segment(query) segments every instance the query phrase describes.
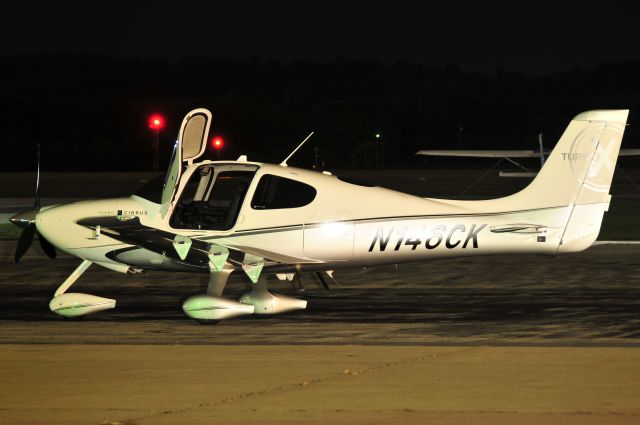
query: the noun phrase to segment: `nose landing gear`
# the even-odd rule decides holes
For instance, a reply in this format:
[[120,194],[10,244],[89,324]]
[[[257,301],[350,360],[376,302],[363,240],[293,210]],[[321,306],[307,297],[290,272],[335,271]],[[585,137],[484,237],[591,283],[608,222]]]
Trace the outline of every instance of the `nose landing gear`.
[[117,300],[104,298],[93,295],[81,293],[65,293],[89,267],[93,263],[88,260],[84,260],[58,288],[49,304],[50,310],[55,313],[64,317],[78,317],[97,312],[114,308]]

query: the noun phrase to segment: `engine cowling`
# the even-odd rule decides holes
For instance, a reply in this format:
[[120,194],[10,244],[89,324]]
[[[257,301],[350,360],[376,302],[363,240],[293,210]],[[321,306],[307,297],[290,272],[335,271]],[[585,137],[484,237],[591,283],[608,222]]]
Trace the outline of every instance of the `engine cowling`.
[[254,306],[245,304],[232,300],[223,297],[204,294],[193,296],[184,301],[182,308],[184,312],[188,317],[201,321],[212,321],[232,318],[243,315],[252,314],[254,311]]
[[50,311],[65,317],[76,317],[98,312],[114,308],[116,304],[116,300],[101,297],[89,294],[79,293],[64,293],[54,297],[49,304]]

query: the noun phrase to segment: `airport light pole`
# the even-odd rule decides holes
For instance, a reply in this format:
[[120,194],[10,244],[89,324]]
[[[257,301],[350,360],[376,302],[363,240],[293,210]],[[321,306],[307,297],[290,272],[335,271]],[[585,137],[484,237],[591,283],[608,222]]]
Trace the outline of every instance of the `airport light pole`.
[[221,136],[216,136],[211,140],[211,144],[214,149],[216,153],[216,157],[219,161],[220,157],[221,151],[224,146],[224,140]]
[[149,117],[148,126],[152,130],[153,138],[152,142],[153,160],[153,171],[159,172],[159,132],[164,128],[165,124],[165,120],[163,116],[157,113],[153,114]]

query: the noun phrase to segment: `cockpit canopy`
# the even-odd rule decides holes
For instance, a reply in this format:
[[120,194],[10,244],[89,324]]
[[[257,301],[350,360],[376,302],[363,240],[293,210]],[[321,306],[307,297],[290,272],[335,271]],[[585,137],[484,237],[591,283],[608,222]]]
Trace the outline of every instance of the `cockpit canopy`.
[[269,210],[301,207],[310,204],[315,198],[317,193],[315,188],[307,184],[277,175],[263,174],[252,190],[252,183],[259,168],[259,165],[234,163],[228,164],[215,163],[200,165],[192,173],[182,191],[170,217],[169,223],[172,228],[181,229],[215,230],[222,231],[229,230],[234,227],[246,197],[251,196],[250,208],[254,210]]

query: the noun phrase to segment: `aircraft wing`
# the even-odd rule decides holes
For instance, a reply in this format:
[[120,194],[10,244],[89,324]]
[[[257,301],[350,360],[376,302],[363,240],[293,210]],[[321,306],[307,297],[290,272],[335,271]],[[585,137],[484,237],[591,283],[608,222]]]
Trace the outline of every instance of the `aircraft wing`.
[[[505,158],[540,158],[540,152],[531,150],[420,150],[415,155],[428,156],[466,157]],[[621,149],[619,152],[619,156],[640,156],[640,149]],[[550,152],[545,150],[544,154],[547,156]]]
[[277,253],[266,252],[262,250],[256,250],[249,247],[236,248],[225,245],[216,240],[209,242],[190,237],[191,245],[185,256],[181,257],[176,248],[176,234],[144,225],[140,221],[138,217],[123,220],[121,217],[112,216],[104,217],[91,217],[79,220],[77,224],[94,230],[100,225],[100,233],[119,241],[145,249],[168,257],[178,262],[204,267],[208,266],[210,260],[209,255],[213,247],[217,246],[226,248],[229,253],[227,260],[231,265],[242,267],[245,263],[246,254],[264,258],[265,262],[287,263],[300,261],[300,259],[287,257],[283,258]]
[[420,150],[415,155],[430,156],[466,157],[506,158],[540,158],[540,152],[529,150]]
[[[208,256],[210,247],[208,243],[195,239],[191,239],[191,246],[186,256],[181,258],[174,245],[176,234],[142,225],[138,217],[125,220],[114,216],[107,217],[91,217],[79,220],[77,224],[94,230],[100,225],[100,233],[119,241],[140,247],[156,253],[164,255],[176,261],[202,267],[207,266],[209,262]],[[243,253],[229,250],[229,261],[241,264],[244,257]]]

